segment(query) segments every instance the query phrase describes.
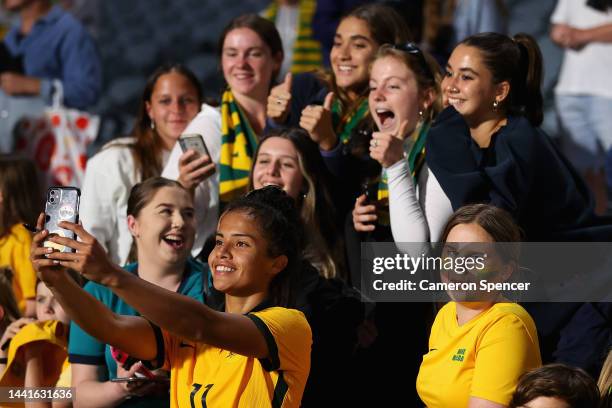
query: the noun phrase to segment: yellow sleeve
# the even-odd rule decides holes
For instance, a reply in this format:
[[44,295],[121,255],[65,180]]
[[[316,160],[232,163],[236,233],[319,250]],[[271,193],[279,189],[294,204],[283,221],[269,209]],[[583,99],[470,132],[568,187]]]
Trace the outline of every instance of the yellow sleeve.
[[14,270],[14,279],[19,287],[23,299],[18,299],[20,308],[25,307],[25,299],[31,299],[36,297],[36,273],[30,260],[31,235],[22,226],[21,229],[15,230],[17,237],[17,242],[14,248],[12,263]]
[[46,342],[51,346],[48,351],[44,356],[44,383],[55,383],[58,379],[64,363],[67,357],[67,346],[68,328],[58,321],[47,321],[43,322],[34,322],[22,327],[11,341],[8,349],[7,364],[5,371],[0,377],[0,386],[14,386],[23,387],[25,376],[24,367],[25,369],[24,352],[19,352],[32,343],[37,342]]
[[516,315],[508,314],[501,317],[491,324],[479,340],[476,346],[476,360],[470,396],[486,399],[504,405],[508,405],[518,382],[519,376],[528,370],[541,365],[537,335],[530,332],[522,320]]
[[312,342],[312,333],[309,325],[303,313],[298,310],[275,307],[248,315],[257,326],[264,336],[268,345],[269,353],[268,359],[262,361],[262,366],[269,371],[281,370],[286,371],[299,371],[310,366],[310,357]]

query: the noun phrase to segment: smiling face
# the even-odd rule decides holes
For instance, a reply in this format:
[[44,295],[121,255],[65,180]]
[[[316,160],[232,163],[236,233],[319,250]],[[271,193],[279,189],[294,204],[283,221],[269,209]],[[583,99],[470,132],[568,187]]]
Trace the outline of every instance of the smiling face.
[[250,96],[267,95],[273,76],[279,69],[282,62],[282,55],[273,56],[269,47],[256,32],[248,28],[237,28],[228,32],[224,40],[221,58],[221,62],[224,78],[234,93]]
[[372,37],[369,27],[365,21],[351,16],[342,20],[337,28],[332,49],[330,55],[330,62],[336,79],[336,83],[339,88],[346,90],[349,94],[358,92],[359,88],[363,86],[368,80],[368,67],[373,58],[375,53],[379,46]]
[[298,153],[292,142],[286,139],[278,137],[270,137],[263,142],[260,147],[253,170],[253,186],[255,190],[270,185],[275,185],[282,189],[292,198],[297,199],[302,189],[304,181],[300,167]]
[[128,215],[128,226],[136,241],[139,258],[146,257],[161,265],[173,265],[184,263],[189,255],[194,241],[195,231],[195,220],[192,199],[188,192],[178,187],[163,187],[154,192],[150,200],[140,211],[136,217]]
[[150,100],[146,102],[146,110],[152,122],[166,149],[170,150],[174,145],[186,127],[197,114],[200,108],[197,90],[192,82],[187,78],[177,72],[170,72],[160,76],[157,80],[153,89]]
[[501,84],[494,84],[492,74],[483,62],[481,54],[477,48],[460,44],[451,54],[446,67],[446,73],[442,82],[442,89],[445,100],[469,121],[477,121],[490,115],[493,110],[493,101],[501,102],[505,96]]
[[286,256],[271,257],[268,253],[268,243],[260,229],[259,221],[244,210],[233,210],[222,215],[218,225],[214,250],[209,254],[208,262],[213,275],[214,288],[230,296],[241,297],[267,293],[271,279],[286,266]]
[[417,82],[413,71],[409,69],[407,65],[395,57],[388,56],[375,60],[370,75],[370,85],[369,102],[370,112],[380,131],[391,132],[397,132],[402,122],[408,121],[408,135],[415,128],[419,118],[419,111],[426,111],[426,102],[420,100]]
[[61,306],[56,300],[50,289],[41,281],[37,283],[36,292],[36,319],[40,321],[58,320],[65,324],[70,324],[70,319]]

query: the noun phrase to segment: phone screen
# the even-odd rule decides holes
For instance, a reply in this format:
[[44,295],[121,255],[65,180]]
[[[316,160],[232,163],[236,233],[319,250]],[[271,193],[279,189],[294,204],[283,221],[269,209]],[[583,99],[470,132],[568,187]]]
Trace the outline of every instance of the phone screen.
[[[62,221],[67,221],[75,223],[78,222],[78,216],[80,197],[80,190],[75,187],[51,187],[48,189],[45,206],[45,227],[49,232],[49,236],[60,236],[75,239],[75,234],[68,230],[59,227],[58,223]],[[48,241],[44,241],[44,246],[54,248],[61,252],[74,252],[71,248]]]
[[183,134],[179,139],[179,143],[183,152],[187,151],[189,149],[193,150],[197,152],[201,155],[205,155],[210,156],[207,148],[204,142],[202,135],[198,134]]

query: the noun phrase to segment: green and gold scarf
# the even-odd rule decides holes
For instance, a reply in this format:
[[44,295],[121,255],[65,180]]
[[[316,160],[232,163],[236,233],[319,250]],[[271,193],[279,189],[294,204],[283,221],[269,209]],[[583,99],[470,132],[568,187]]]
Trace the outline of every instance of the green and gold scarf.
[[221,106],[222,138],[220,157],[220,201],[222,206],[245,193],[248,187],[249,176],[253,159],[258,143],[258,139],[234,98],[232,92],[228,89],[223,93]]
[[[410,150],[405,152],[411,174],[416,184],[417,178],[425,160],[425,149],[426,139],[430,126],[427,122],[417,128],[418,130],[413,133],[410,137],[413,143],[404,144]],[[378,186],[377,198],[379,205],[378,224],[385,226],[390,225],[390,221],[388,205],[389,196],[388,185],[388,179],[385,171],[383,170]]]
[[[314,39],[312,31],[312,21],[316,8],[316,0],[302,0],[299,2],[297,35],[293,47],[292,64],[291,62],[290,72],[294,73],[311,72],[321,67],[323,62],[321,45],[318,41]],[[278,9],[278,5],[277,1],[272,1],[268,8],[262,13],[263,17],[275,23]]]
[[335,132],[339,139],[343,144],[347,144],[350,140],[353,129],[361,122],[361,120],[367,116],[369,109],[367,97],[362,97],[354,104],[356,108],[345,114],[342,113],[342,106],[338,98],[334,98],[332,105],[332,122]]

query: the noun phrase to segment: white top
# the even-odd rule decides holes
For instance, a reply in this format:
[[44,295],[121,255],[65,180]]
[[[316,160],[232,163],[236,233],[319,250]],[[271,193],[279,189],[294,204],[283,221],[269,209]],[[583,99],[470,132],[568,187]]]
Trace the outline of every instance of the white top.
[[[108,252],[113,262],[123,266],[127,261],[132,243],[132,237],[127,225],[127,204],[130,192],[133,186],[141,181],[141,174],[135,170],[135,164],[131,149],[127,146],[135,142],[135,138],[127,137],[113,140],[105,145],[98,153],[88,160],[83,184],[79,211],[81,220],[85,229],[93,235]],[[164,152],[162,159],[164,163],[168,157],[168,152]]]
[[[219,214],[219,173],[218,168],[216,173],[198,185],[195,190],[194,203],[196,223],[196,235],[192,252],[194,256],[198,255],[201,251],[207,238],[213,234],[216,230]],[[222,134],[221,129],[221,117],[220,110],[204,103],[201,110],[184,131],[184,134],[193,133],[201,134],[208,150],[211,155],[211,160],[218,166],[220,155]],[[177,181],[179,174],[178,165],[179,159],[183,152],[177,142],[172,150],[161,176]]]
[[[608,73],[612,65],[612,43],[595,42],[586,45],[581,50],[565,49],[564,58],[558,82],[555,90],[556,94],[593,95],[612,98],[612,76]],[[612,13],[604,13],[588,7],[585,0],[559,0],[556,8],[550,19],[553,24],[566,24],[576,28],[585,29],[612,23]]]
[[[439,241],[445,226],[453,212],[451,204],[434,175],[425,164],[419,173],[417,190],[406,159],[400,161],[385,169],[387,176],[389,195],[390,219],[393,238],[396,243],[423,243]],[[412,256],[419,256],[419,254],[412,254]],[[415,248],[411,246],[404,249]]]

